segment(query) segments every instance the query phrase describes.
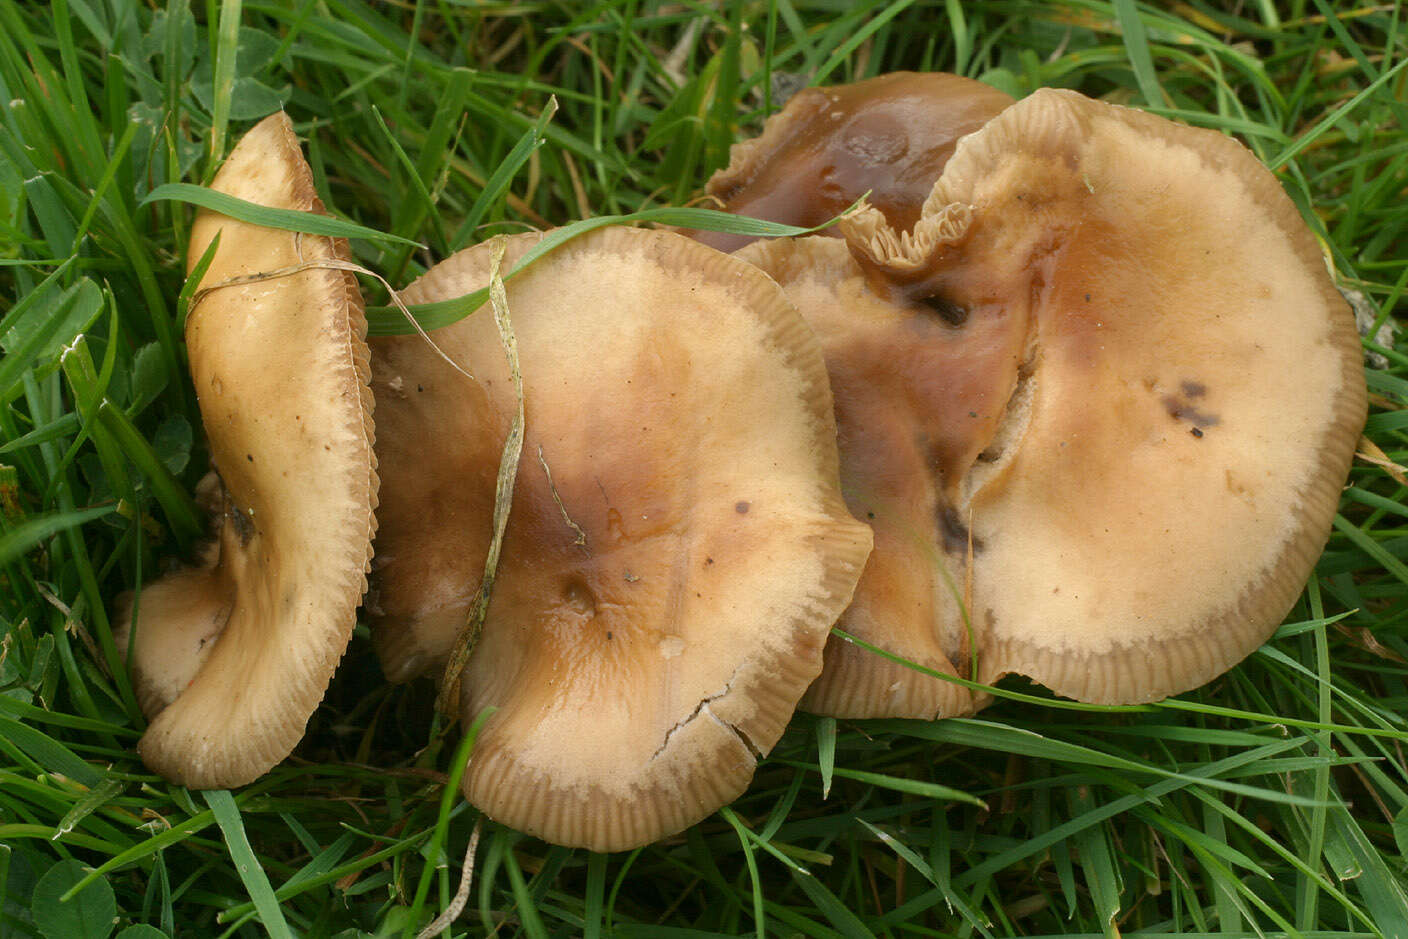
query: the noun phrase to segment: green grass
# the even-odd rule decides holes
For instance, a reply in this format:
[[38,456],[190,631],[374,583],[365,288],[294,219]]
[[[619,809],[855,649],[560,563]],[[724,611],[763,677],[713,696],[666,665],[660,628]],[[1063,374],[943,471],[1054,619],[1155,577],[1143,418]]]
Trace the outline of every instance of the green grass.
[[[207,461],[179,337],[190,204],[148,195],[166,184],[207,182],[231,140],[281,103],[298,123],[324,200],[358,225],[427,245],[355,239],[356,260],[400,285],[443,254],[503,230],[692,203],[732,141],[756,131],[773,104],[773,79],[840,82],[898,68],[958,70],[1020,95],[1044,84],[1068,87],[1236,134],[1275,170],[1329,250],[1341,286],[1361,291],[1381,321],[1408,308],[1408,35],[1393,4],[1332,2],[807,2],[740,3],[289,0],[60,0],[50,5],[0,1],[0,567],[0,936],[157,935],[410,935],[449,901],[477,812],[443,793],[459,736],[432,723],[433,688],[385,686],[361,629],[302,747],[267,777],[233,794],[191,794],[146,772],[132,749],[143,725],[109,629],[114,598],[182,554],[199,532],[189,494]],[[1274,640],[1212,686],[1148,708],[1075,708],[1024,685],[972,720],[844,722],[799,715],[743,799],[680,836],[629,854],[601,856],[544,845],[486,821],[469,905],[452,934],[542,937],[867,936],[1408,936],[1408,497],[1385,468],[1358,461],[1312,584]],[[1370,437],[1393,462],[1408,463],[1408,355],[1370,342],[1388,365],[1370,370]],[[386,303],[385,290],[364,279],[370,303]]]

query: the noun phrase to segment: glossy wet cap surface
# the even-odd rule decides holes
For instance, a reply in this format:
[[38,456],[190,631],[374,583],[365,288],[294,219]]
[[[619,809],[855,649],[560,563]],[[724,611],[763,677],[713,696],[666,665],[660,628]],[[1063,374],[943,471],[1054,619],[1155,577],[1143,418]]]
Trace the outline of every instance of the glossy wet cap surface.
[[[782,110],[767,121],[761,136],[734,146],[729,166],[712,176],[705,191],[722,201],[727,211],[809,228],[837,216],[869,191],[869,201],[898,229],[908,229],[919,218],[922,205],[962,136],[974,132],[1013,101],[1008,95],[978,81],[951,74],[898,72],[846,85],[806,89],[793,96]],[[715,232],[697,232],[694,237],[722,250],[733,251],[752,239]]]

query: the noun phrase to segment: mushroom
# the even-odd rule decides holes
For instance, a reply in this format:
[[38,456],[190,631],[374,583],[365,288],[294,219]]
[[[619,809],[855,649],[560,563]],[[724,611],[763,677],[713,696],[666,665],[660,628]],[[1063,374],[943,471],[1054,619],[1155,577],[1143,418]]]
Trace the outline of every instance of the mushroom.
[[[526,431],[509,520],[486,618],[463,675],[460,704],[467,720],[493,706],[462,782],[467,798],[496,820],[556,843],[605,851],[635,847],[683,829],[739,795],[818,672],[827,632],[850,598],[871,545],[870,531],[848,515],[839,490],[834,420],[824,365],[812,335],[775,283],[747,264],[669,232],[611,228],[584,235],[544,257],[506,284],[524,388]],[[375,339],[372,352],[384,488],[371,628],[389,676],[400,679],[443,665],[483,576],[498,462],[517,400],[493,321],[482,311],[432,335],[441,350],[475,377],[469,380],[416,337]],[[444,260],[402,294],[409,303],[462,297],[489,282],[489,250],[483,244]],[[540,237],[529,233],[509,239],[505,270]]]
[[[972,652],[963,605],[968,534],[942,479],[959,467],[967,467],[999,425],[1021,352],[1000,314],[957,328],[928,306],[895,303],[871,289],[843,240],[812,237],[756,242],[737,253],[778,280],[815,330],[825,355],[835,402],[844,494],[853,514],[871,525],[876,543],[851,605],[837,626],[915,664],[949,675],[963,674]],[[834,637],[826,651],[827,667],[803,700],[804,709],[841,716],[948,717],[975,709],[971,694],[962,685],[926,676]]]
[[[768,119],[760,136],[733,146],[729,166],[713,175],[705,190],[723,202],[727,211],[810,228],[839,215],[869,191],[869,201],[898,229],[908,230],[918,218],[921,206],[961,137],[977,130],[1013,101],[1009,95],[980,82],[949,73],[895,72],[847,85],[802,90],[791,98],[783,110]],[[752,240],[744,236],[702,231],[691,236],[721,250],[733,251]]]
[[[1233,139],[1064,91],[1042,89],[961,141],[911,231],[899,231],[870,207],[841,223],[845,239],[750,245],[739,254],[780,281],[822,337],[837,401],[844,487],[853,510],[875,524],[877,548],[841,628],[938,670],[989,682],[1020,672],[1073,699],[1109,704],[1151,701],[1202,685],[1261,645],[1291,608],[1326,540],[1367,407],[1358,342],[1348,307],[1334,288],[1314,239],[1271,173]],[[934,679],[832,641],[825,672],[802,706],[845,716],[943,716],[964,710],[963,693],[940,694]]]
[[[370,556],[377,488],[365,319],[360,294],[350,272],[316,266],[319,261],[347,261],[347,244],[341,240],[269,229],[203,210],[193,224],[188,263],[198,262],[218,233],[220,242],[185,326],[190,365],[215,472],[203,488],[203,501],[215,508],[216,534],[197,566],[144,586],[134,617],[130,599],[120,616],[119,647],[131,646],[131,666],[139,702],[152,721],[137,747],[146,765],[167,779],[192,788],[225,788],[253,781],[293,751],[350,638]],[[216,176],[212,188],[244,200],[278,208],[323,212],[289,118],[277,112],[246,133]]]

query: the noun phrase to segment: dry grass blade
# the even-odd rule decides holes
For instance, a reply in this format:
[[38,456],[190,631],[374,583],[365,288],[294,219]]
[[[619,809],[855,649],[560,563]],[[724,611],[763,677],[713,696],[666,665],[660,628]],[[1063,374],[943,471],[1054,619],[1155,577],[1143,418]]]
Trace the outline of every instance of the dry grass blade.
[[380,274],[356,263],[335,258],[329,258],[304,262],[275,270],[233,278],[197,290],[191,299],[188,316],[194,314],[202,300],[214,291],[232,286],[259,282],[297,274],[312,269],[334,269],[368,276],[378,281],[387,291],[392,303],[405,317],[425,343],[431,347],[441,359],[466,378],[473,380],[473,376],[446,354],[433,340],[401,299],[398,292]]
[[460,916],[467,904],[470,888],[473,882],[474,860],[482,829],[483,821],[482,816],[476,823],[467,846],[462,867],[461,878],[455,894],[445,910],[417,934],[416,939],[428,939],[445,930]]
[[483,578],[475,594],[467,620],[457,636],[443,676],[437,706],[441,712],[453,715],[457,708],[461,675],[477,642],[489,604],[510,511],[515,483],[523,446],[525,417],[523,385],[515,336],[513,331],[501,268],[507,242],[501,235],[492,243],[489,294],[494,316],[514,387],[516,402],[515,416],[504,443],[497,477],[493,518],[493,533],[486,558]]

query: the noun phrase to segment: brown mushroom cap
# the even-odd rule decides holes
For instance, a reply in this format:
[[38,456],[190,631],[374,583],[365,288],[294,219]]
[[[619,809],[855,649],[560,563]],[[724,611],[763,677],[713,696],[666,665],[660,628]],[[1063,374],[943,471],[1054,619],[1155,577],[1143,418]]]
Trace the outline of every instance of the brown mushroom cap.
[[[814,237],[753,243],[737,254],[775,278],[810,322],[823,347],[835,401],[843,490],[852,513],[872,526],[876,544],[851,605],[837,624],[841,629],[929,669],[966,676],[972,647],[963,611],[968,537],[943,482],[946,468],[969,466],[1001,419],[1021,354],[1001,316],[956,329],[927,307],[895,303],[871,289],[843,240]],[[974,710],[970,692],[957,684],[926,676],[834,637],[826,651],[827,666],[802,703],[807,710],[847,717],[888,716],[925,717],[950,716]]]
[[[909,230],[961,136],[974,132],[1013,101],[1007,94],[980,82],[953,74],[896,72],[847,85],[805,89],[792,97],[782,111],[768,119],[760,136],[733,146],[729,166],[713,175],[705,188],[731,212],[799,226],[817,226],[836,216],[869,191],[869,201],[899,230]],[[721,250],[733,251],[752,240],[748,237],[701,230],[692,236]]]
[[[848,453],[848,440],[873,434],[884,410],[863,417],[860,432],[838,415],[847,493],[885,492],[883,473],[923,464],[936,496],[924,543],[949,572],[969,610],[975,655],[955,668],[987,683],[1017,672],[1079,700],[1106,703],[1146,702],[1196,687],[1222,672],[1263,643],[1293,604],[1327,537],[1366,408],[1357,334],[1311,234],[1270,172],[1232,139],[1066,92],[1043,90],[1018,103],[959,145],[912,232],[895,232],[878,211],[863,212],[842,226],[857,261],[818,275],[793,257],[805,250],[840,261],[829,245],[751,247],[742,254],[776,276],[823,335],[841,402],[849,395],[847,371],[875,356],[865,343],[885,317],[912,324],[921,351],[894,351],[899,363],[928,355],[928,372],[900,379],[894,410],[939,409],[909,440],[893,431],[884,456]],[[834,656],[830,649],[821,689],[873,685],[878,657]],[[812,694],[807,706],[853,714],[891,714],[889,701]],[[939,649],[954,649],[966,627],[941,614],[927,624]],[[880,529],[871,568],[891,564]],[[856,606],[880,602],[867,595],[868,569]],[[864,637],[888,648],[883,631]]]
[[[365,321],[360,294],[351,274],[338,270],[313,269],[218,289],[204,295],[191,312],[185,329],[192,375],[220,487],[212,498],[219,508],[217,536],[200,566],[147,585],[140,596],[136,627],[122,626],[122,643],[134,640],[133,673],[139,700],[152,721],[138,748],[146,765],[169,780],[194,788],[223,788],[250,782],[289,754],[300,738],[351,636],[370,553],[377,485]],[[305,211],[323,211],[288,117],[278,112],[248,131],[217,175],[212,188],[258,204]],[[219,232],[220,245],[201,283],[203,288],[316,260],[348,257],[346,242],[259,227],[203,210],[193,225],[188,263],[195,264]]]
[[[611,851],[637,846],[686,827],[739,795],[818,671],[828,629],[849,601],[870,546],[870,532],[847,513],[838,488],[834,422],[824,366],[811,333],[774,283],[748,265],[672,233],[612,228],[575,239],[506,284],[525,388],[527,430],[511,512],[487,619],[462,679],[464,714],[499,708],[483,729],[464,779],[465,795],[493,818],[553,842]],[[391,673],[400,676],[443,660],[482,576],[499,454],[516,402],[493,320],[482,311],[434,334],[437,345],[475,377],[467,380],[416,337],[373,340],[384,491],[373,630]],[[487,285],[489,250],[482,245],[440,263],[403,294],[412,303],[457,297]],[[506,267],[538,237],[527,234],[510,240]]]

